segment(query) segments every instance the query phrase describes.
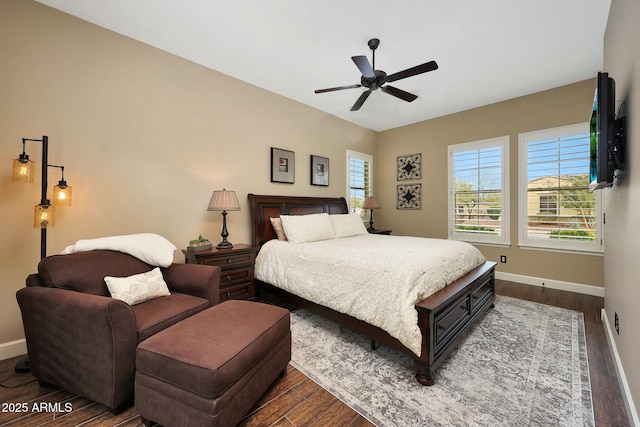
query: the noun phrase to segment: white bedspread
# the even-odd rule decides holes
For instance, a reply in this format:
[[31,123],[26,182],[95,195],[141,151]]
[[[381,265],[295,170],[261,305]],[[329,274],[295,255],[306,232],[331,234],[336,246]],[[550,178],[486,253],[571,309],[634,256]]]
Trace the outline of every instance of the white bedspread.
[[421,336],[417,323],[417,312],[414,305],[483,263],[485,259],[478,249],[469,244],[460,241],[401,236],[385,236],[369,234],[352,237],[294,244],[286,241],[272,240],[263,245],[256,259],[255,272],[256,278],[311,301],[350,315],[385,330],[418,356],[421,350]]

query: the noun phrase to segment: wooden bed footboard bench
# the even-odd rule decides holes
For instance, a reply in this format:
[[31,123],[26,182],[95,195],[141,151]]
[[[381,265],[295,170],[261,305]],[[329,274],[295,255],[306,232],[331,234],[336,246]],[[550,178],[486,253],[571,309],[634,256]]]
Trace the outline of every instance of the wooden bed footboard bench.
[[[415,305],[418,315],[418,325],[422,336],[421,353],[419,357],[396,339],[382,329],[345,314],[307,300],[266,283],[256,280],[258,295],[262,289],[278,296],[296,306],[304,308],[365,336],[376,342],[406,353],[413,357],[418,383],[425,385],[433,385],[434,381],[433,375],[434,371],[466,334],[472,325],[495,303],[495,262],[487,262],[461,277],[441,290]],[[342,214],[349,213],[345,198],[334,198],[258,195],[248,194],[252,218],[252,245],[260,246],[267,241],[277,237],[270,223],[270,217],[277,217],[281,214],[300,215],[316,213]]]

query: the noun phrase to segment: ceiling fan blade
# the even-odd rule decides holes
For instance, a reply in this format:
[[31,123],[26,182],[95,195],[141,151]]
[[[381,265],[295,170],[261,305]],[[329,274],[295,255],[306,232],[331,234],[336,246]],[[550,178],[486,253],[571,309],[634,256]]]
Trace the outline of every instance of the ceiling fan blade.
[[438,69],[438,65],[435,61],[431,61],[402,71],[387,76],[386,81],[391,82],[413,76],[420,74]]
[[373,69],[366,56],[353,56],[352,59],[360,71],[363,76],[369,78],[375,78],[375,74]]
[[329,88],[316,90],[314,91],[316,94],[334,91],[342,90],[347,89],[358,88],[362,86],[361,84],[353,84],[355,85],[350,85],[338,87]]
[[359,110],[371,93],[373,91],[369,90],[366,90],[368,91],[363,92],[356,102],[355,103],[350,110],[351,111],[355,111]]
[[408,102],[411,102],[418,98],[418,96],[397,88],[390,86],[384,86],[380,88],[382,89],[381,90],[386,93],[392,95],[401,99]]

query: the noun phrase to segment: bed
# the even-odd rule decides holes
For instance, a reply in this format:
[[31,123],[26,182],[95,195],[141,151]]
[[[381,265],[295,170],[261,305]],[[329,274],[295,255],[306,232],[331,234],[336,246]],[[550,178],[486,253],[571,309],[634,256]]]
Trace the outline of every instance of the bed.
[[[309,310],[327,318],[347,328],[369,337],[372,341],[372,348],[380,344],[405,352],[414,358],[414,366],[418,383],[431,386],[434,382],[433,372],[464,336],[471,326],[493,305],[495,298],[495,263],[482,259],[476,267],[458,277],[449,277],[445,286],[415,304],[413,313],[419,334],[417,347],[398,334],[396,329],[376,326],[373,322],[362,320],[367,317],[352,313],[348,314],[320,303],[313,297],[302,297],[300,292],[292,292],[281,289],[273,283],[257,278],[256,283],[258,298],[263,290],[276,295],[295,305]],[[325,213],[330,215],[349,214],[345,198],[305,197],[261,195],[248,194],[252,221],[252,245],[271,249],[277,242],[266,243],[278,238],[269,218],[277,218],[281,215],[308,215]],[[358,236],[363,239],[371,238],[386,239],[393,236]],[[392,247],[393,241],[387,240]]]

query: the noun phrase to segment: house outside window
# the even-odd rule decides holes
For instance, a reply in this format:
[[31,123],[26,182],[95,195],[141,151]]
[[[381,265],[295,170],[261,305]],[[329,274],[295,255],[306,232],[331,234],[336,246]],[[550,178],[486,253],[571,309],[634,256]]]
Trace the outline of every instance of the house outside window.
[[368,154],[347,150],[347,202],[349,207],[349,211],[353,213],[359,213],[364,218],[369,213],[362,208],[365,198],[373,195],[372,185],[373,169],[373,156]]
[[448,200],[449,234],[450,238],[476,243],[500,245],[509,245],[509,181],[508,176],[509,136],[494,138],[449,146],[448,182],[449,192]]
[[592,192],[588,190],[590,152],[588,123],[579,124],[519,134],[519,247],[566,251],[593,252],[601,252],[602,248],[600,202],[600,192]]

